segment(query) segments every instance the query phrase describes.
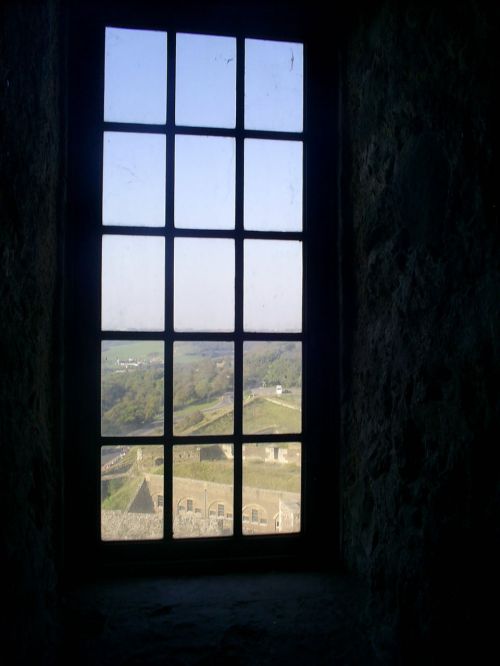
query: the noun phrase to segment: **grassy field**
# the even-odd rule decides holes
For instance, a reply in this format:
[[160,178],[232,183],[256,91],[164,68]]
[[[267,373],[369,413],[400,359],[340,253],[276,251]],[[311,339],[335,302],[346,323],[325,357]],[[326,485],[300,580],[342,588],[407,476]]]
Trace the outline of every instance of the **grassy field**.
[[[245,400],[243,411],[243,422],[244,432],[248,434],[269,433],[301,433],[301,394],[276,397],[272,396],[268,399],[258,397]],[[212,409],[222,400],[218,397],[212,400],[196,403],[174,411],[174,435],[187,435],[192,434],[203,435],[233,434],[233,404],[227,404],[219,409]],[[134,423],[124,426],[114,421],[107,429],[103,427],[103,434],[126,435],[142,427],[151,429],[146,433],[136,434],[163,435],[163,412],[154,415],[154,421],[162,420],[162,424],[146,423],[142,426]],[[201,414],[200,420],[196,422],[190,421],[189,417],[197,413]]]
[[257,488],[299,493],[300,492],[301,476],[300,466],[291,464],[285,465],[275,465],[267,464],[262,461],[246,461],[243,466],[243,486]]
[[130,477],[123,477],[110,482],[110,494],[101,502],[101,508],[107,510],[118,510],[125,511],[136,494],[143,480],[142,476],[135,475]]
[[300,411],[301,407],[302,397],[300,389],[295,389],[294,391],[289,393],[285,393],[280,396],[273,396],[273,400],[295,408]]
[[164,346],[162,342],[156,341],[102,341],[101,362],[103,368],[111,368],[115,366],[117,360],[126,360],[130,358],[142,361],[151,359],[153,356],[164,358]]
[[233,356],[233,343],[224,342],[193,342],[183,341],[174,343],[174,365],[191,364],[198,362],[204,358],[217,358],[221,356]]
[[174,418],[179,419],[188,415],[196,411],[202,411],[214,407],[220,400],[219,396],[212,400],[204,402],[195,403],[181,409],[174,410]]
[[[290,409],[286,404],[296,407],[300,404],[300,395],[286,395],[284,399],[272,397],[272,401],[260,397],[251,399],[245,402],[243,410],[243,427],[245,433],[250,434],[267,433],[271,434],[288,433],[301,433],[301,413],[299,409]],[[232,434],[234,426],[233,421],[233,407],[223,409],[218,412],[211,412],[205,416],[203,421],[186,430],[176,429],[176,434],[216,435],[223,434]],[[276,403],[283,402],[283,406]]]
[[[243,467],[243,486],[279,491],[300,493],[300,465],[273,465],[267,464],[262,461],[246,461]],[[233,484],[233,461],[225,461],[179,462],[174,465],[174,476],[224,484]]]
[[[111,341],[102,341],[102,357],[103,363],[106,358],[108,364],[115,364],[117,359],[124,360],[131,358],[143,360],[152,355],[160,355],[163,359],[164,353],[164,346],[162,341],[133,341],[125,340]],[[174,363],[179,365],[196,363],[204,358],[211,357],[215,358],[232,355],[233,351],[232,343],[187,342],[183,341],[174,344]]]
[[[213,435],[230,434],[234,433],[233,408],[225,409],[218,412],[212,412],[206,416],[205,420],[191,429],[189,434],[202,435]],[[188,434],[187,430],[184,434]]]
[[[191,434],[195,429],[198,435],[198,429],[202,426],[207,424],[229,411],[226,409],[210,411],[203,416],[203,420],[193,425],[189,425],[189,416],[204,410],[210,409],[220,402],[220,397],[207,402],[193,404],[179,410],[174,410],[174,434],[179,435],[184,435]],[[230,430],[228,430],[225,424],[226,430],[218,432],[214,434],[228,434],[232,433],[232,424]]]
[[219,461],[203,461],[199,462],[195,461],[175,462],[173,473],[175,477],[181,477],[217,483],[229,484],[233,484],[233,462],[229,460],[223,460]]
[[[274,396],[270,399],[254,398],[246,401],[243,410],[243,424],[244,432],[248,434],[267,433],[271,434],[290,433],[301,433],[300,396],[287,396],[283,398],[275,398]],[[174,435],[213,435],[232,434],[234,430],[233,405],[227,405],[218,410],[210,409],[220,401],[220,398],[210,401],[191,405],[174,413]],[[190,422],[189,417],[197,412],[201,415],[197,423]],[[162,426],[158,425],[157,431],[147,434],[161,434]],[[289,408],[287,404],[292,405],[294,409]],[[138,429],[134,424],[131,429]]]
[[[301,433],[301,412],[284,406],[279,405],[264,398],[255,398],[245,402],[243,409],[243,432],[249,434],[267,433],[271,434],[290,433]],[[278,400],[273,397],[272,400]]]

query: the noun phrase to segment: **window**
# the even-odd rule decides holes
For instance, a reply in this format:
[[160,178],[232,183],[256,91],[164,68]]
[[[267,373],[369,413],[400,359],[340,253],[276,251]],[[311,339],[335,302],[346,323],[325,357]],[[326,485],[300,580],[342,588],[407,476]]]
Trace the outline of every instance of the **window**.
[[[310,131],[313,112],[308,92],[314,49],[301,31],[245,29],[243,20],[202,27],[194,17],[171,14],[148,21],[110,19],[97,13],[87,26],[101,47],[77,62],[78,100],[87,92],[93,106],[78,113],[81,122],[71,134],[74,226],[70,233],[70,254],[77,259],[70,299],[75,305],[67,345],[71,353],[70,396],[84,391],[84,400],[73,399],[67,422],[75,445],[68,457],[69,473],[75,484],[98,490],[85,508],[69,503],[100,559],[151,557],[174,559],[185,553],[190,557],[307,551],[306,542],[322,522],[315,510],[321,463],[329,464],[329,481],[337,474],[329,446],[332,420],[323,407],[330,399],[332,376],[320,377],[319,368],[333,374],[332,351],[324,343],[331,313],[331,268],[320,262],[324,245],[333,238],[334,225],[326,203],[319,204],[322,184],[334,168],[315,169],[311,162],[330,133]],[[336,520],[330,520],[325,529],[336,532]]]
[[[270,441],[279,434],[302,435],[303,261],[304,250],[303,157],[306,145],[303,129],[303,43],[110,27],[105,29],[102,188],[101,309],[101,536],[103,540],[158,539],[210,537],[234,535],[235,526],[224,524],[224,503],[212,504],[221,492],[233,507],[236,497],[264,494],[267,508],[274,514],[285,496],[294,503],[298,526],[301,507],[301,442],[268,448],[264,443],[245,443],[245,435]],[[186,492],[196,493],[196,503],[209,509],[193,518],[193,499],[186,499],[187,515],[172,522],[148,500],[155,484],[163,494],[165,483],[175,509]],[[269,465],[294,446],[286,471]],[[241,466],[244,451],[243,488],[235,478],[234,466]],[[173,465],[157,467],[154,460],[169,460],[171,450]],[[243,94],[237,99],[237,77],[242,78]],[[258,512],[252,508],[252,523],[259,523]],[[106,441],[118,439],[120,443],[110,447]],[[110,461],[110,450],[120,454]]]

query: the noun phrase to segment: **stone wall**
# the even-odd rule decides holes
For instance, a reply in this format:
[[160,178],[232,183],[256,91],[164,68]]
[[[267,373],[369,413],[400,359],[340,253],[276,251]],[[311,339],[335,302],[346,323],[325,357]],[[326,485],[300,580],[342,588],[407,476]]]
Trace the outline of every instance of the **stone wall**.
[[[497,109],[493,106],[493,92],[499,88],[499,12],[477,2],[431,3],[376,3],[355,13],[343,56],[345,177],[348,193],[344,208],[344,279],[352,293],[347,293],[345,363],[343,482],[344,558],[350,569],[365,575],[371,587],[372,619],[377,607],[381,610],[384,629],[373,636],[389,663],[448,664],[470,647],[471,628],[485,606],[474,601],[476,593],[486,596],[493,585],[498,564],[498,468],[495,462],[494,422],[498,423],[500,282],[499,261]],[[488,633],[485,625],[473,649],[476,656]],[[391,652],[391,636],[400,646]]]
[[7,655],[12,644],[14,651],[9,663],[45,663],[51,661],[52,647],[56,638],[57,532],[58,499],[61,489],[60,469],[57,449],[59,400],[57,347],[59,343],[56,286],[61,189],[60,170],[59,20],[56,2],[7,1],[0,3],[0,287],[1,308],[0,337],[1,361],[0,404],[0,483],[2,499],[1,553],[2,567],[2,654]]

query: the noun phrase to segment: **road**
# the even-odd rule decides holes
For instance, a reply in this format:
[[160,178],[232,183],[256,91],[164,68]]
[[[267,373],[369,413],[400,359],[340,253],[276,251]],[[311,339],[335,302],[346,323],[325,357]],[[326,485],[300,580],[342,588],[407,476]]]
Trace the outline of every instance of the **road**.
[[[300,411],[300,407],[287,403],[286,399],[280,399],[276,394],[276,390],[273,385],[272,387],[259,387],[255,388],[250,391],[246,390],[245,394],[252,393],[254,397],[260,397],[281,406]],[[163,420],[157,420],[149,424],[145,424],[126,434],[128,436],[153,436],[162,434],[163,428]],[[224,409],[230,410],[233,406],[234,401],[232,392],[225,392],[214,405],[200,410],[202,413],[207,414]],[[174,423],[178,423],[179,419],[183,418],[174,412],[173,418]],[[300,392],[296,389],[293,394],[297,394]]]
[[164,420],[157,420],[150,423],[142,425],[138,428],[126,434],[128,436],[154,436],[163,434],[164,426]]
[[101,466],[112,462],[120,457],[121,453],[126,451],[126,448],[120,447],[105,453],[101,453]]
[[225,392],[220,398],[216,404],[212,406],[205,409],[201,410],[203,413],[207,413],[221,409],[225,407],[231,407],[233,404],[233,394],[230,392]]

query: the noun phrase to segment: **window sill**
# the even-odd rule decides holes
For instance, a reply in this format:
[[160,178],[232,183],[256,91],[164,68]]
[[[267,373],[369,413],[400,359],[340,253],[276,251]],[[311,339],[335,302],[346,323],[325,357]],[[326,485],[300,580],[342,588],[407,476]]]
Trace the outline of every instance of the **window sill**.
[[235,574],[118,580],[83,585],[68,594],[65,611],[68,658],[77,649],[85,664],[127,663],[156,664],[168,656],[170,662],[188,664],[222,663],[255,664],[288,663],[338,664],[357,663],[381,664],[374,655],[361,620],[366,591],[353,579],[344,575],[313,572],[271,572],[255,574]]

